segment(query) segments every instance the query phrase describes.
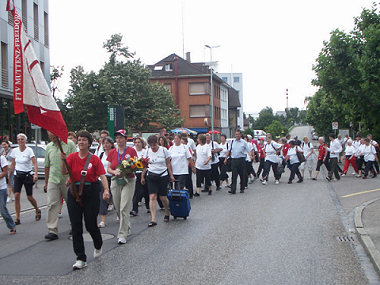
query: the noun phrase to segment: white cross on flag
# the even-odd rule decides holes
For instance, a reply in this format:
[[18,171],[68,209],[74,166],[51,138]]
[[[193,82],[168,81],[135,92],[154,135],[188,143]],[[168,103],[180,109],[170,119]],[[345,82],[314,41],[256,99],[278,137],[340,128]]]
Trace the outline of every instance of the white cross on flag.
[[59,137],[62,141],[67,142],[67,136],[68,130],[60,111],[52,95],[49,87],[43,74],[38,60],[35,54],[31,41],[22,26],[22,21],[15,8],[13,1],[7,0],[7,11],[12,11],[13,16],[14,38],[14,55],[13,90],[14,94],[13,99],[15,114],[23,113],[24,109],[23,105],[26,105],[28,117],[30,122],[47,130]]

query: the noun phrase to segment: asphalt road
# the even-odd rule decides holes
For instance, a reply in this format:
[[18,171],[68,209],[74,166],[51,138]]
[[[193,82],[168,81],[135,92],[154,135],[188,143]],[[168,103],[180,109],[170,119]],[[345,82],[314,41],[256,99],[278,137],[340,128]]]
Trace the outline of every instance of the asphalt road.
[[[317,181],[307,180],[301,184],[286,185],[289,170],[283,176],[280,185],[275,185],[273,176],[265,187],[257,181],[243,194],[229,195],[226,188],[219,192],[214,192],[212,196],[202,193],[201,197],[193,199],[190,217],[186,221],[181,219],[164,223],[161,211],[158,226],[151,228],[146,227],[150,217],[142,209],[139,216],[132,219],[132,233],[126,245],[118,246],[115,238],[104,241],[104,255],[99,259],[93,261],[92,254],[93,248],[91,242],[85,243],[89,259],[88,268],[72,273],[71,266],[75,260],[71,242],[67,237],[69,227],[66,211],[60,223],[61,227],[60,240],[45,243],[43,236],[46,231],[43,221],[34,223],[32,214],[24,214],[24,223],[18,227],[15,238],[4,234],[5,224],[1,224],[0,265],[0,284],[204,284],[380,284],[379,279],[367,257],[362,252],[354,233],[350,232],[350,212],[355,203],[342,203],[340,182],[330,183],[322,179]],[[114,214],[109,215],[109,225],[101,233],[115,235],[117,226]],[[296,134],[301,138],[311,132],[309,127],[300,127],[293,130],[292,135]],[[357,182],[357,189],[347,191],[352,192],[372,186]],[[350,241],[340,241],[339,236],[343,240],[351,236]],[[339,186],[340,194],[334,189]]]

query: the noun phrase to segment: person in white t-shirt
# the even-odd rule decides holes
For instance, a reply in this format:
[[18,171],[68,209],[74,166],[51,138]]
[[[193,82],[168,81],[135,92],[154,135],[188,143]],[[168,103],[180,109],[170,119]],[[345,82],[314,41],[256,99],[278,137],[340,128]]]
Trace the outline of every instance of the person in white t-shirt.
[[[112,138],[108,136],[102,138],[101,142],[102,146],[101,148],[102,152],[100,154],[99,152],[99,157],[103,165],[106,172],[105,176],[107,179],[109,189],[110,187],[112,174],[108,173],[107,171],[109,163],[109,161],[107,160],[110,150],[114,148],[114,142]],[[113,209],[112,198],[111,192],[109,199],[103,200],[104,187],[101,187],[100,197],[100,201],[99,214],[101,216],[101,220],[98,225],[99,228],[102,228],[106,226],[106,219],[108,212],[108,211]]]
[[221,134],[220,138],[221,140],[221,144],[220,142],[219,146],[222,150],[219,154],[219,159],[220,179],[220,184],[221,186],[224,181],[226,182],[226,187],[230,187],[228,177],[229,179],[228,173],[227,175],[228,167],[224,163],[225,158],[228,151],[228,143],[226,142],[226,138],[227,138],[225,134]]
[[368,175],[368,171],[372,173],[372,178],[375,178],[377,175],[373,166],[375,161],[378,161],[378,159],[375,148],[370,142],[370,139],[366,138],[364,148],[362,149],[360,154],[364,156],[365,165],[364,176],[363,174],[363,179],[366,179]]
[[173,146],[171,146],[169,150],[169,154],[171,158],[171,162],[173,171],[173,175],[176,181],[175,184],[175,189],[183,190],[185,186],[188,173],[188,168],[192,161],[192,157],[189,150],[185,145],[181,144],[181,135],[177,134],[174,137],[174,142]]
[[[34,208],[36,212],[35,219],[38,222],[41,218],[41,211],[38,207],[37,203],[33,196],[33,184],[37,181],[38,177],[38,172],[37,161],[34,154],[33,150],[29,147],[26,146],[27,136],[21,133],[17,135],[17,142],[19,146],[13,150],[11,154],[12,162],[10,168],[10,172],[16,171],[14,178],[15,207],[16,213],[16,219],[15,221],[16,225],[20,224],[20,194],[22,186],[24,186],[26,191],[27,198]],[[34,170],[34,175],[32,176],[31,172]]]
[[[210,146],[212,155],[211,162],[210,160],[211,168],[211,179],[210,183],[215,180],[216,190],[217,191],[221,190],[220,185],[219,162],[219,154],[222,149],[216,141],[211,140],[211,136],[210,134],[206,134],[206,144]],[[211,185],[212,184],[208,185],[211,186]]]
[[[138,214],[138,210],[139,206],[138,205],[142,200],[142,198],[144,198],[145,206],[148,214],[149,212],[150,214],[149,205],[149,197],[148,188],[147,184],[143,185],[141,183],[141,179],[142,171],[137,171],[136,173],[135,192],[133,198],[133,208],[131,212],[130,213],[131,216],[137,216]],[[136,151],[139,159],[145,157],[147,152],[146,144],[143,138],[141,137],[135,137],[134,140],[134,147],[133,147]]]
[[289,143],[290,146],[287,153],[287,154],[285,158],[287,162],[289,160],[291,173],[289,179],[288,184],[291,184],[296,174],[297,175],[298,179],[297,183],[301,183],[303,182],[303,178],[300,173],[299,168],[300,162],[297,155],[297,151],[303,153],[303,151],[301,147],[297,146],[295,141],[291,140]]
[[99,157],[101,153],[105,152],[104,151],[103,148],[103,139],[107,137],[109,137],[109,132],[106,130],[102,130],[100,133],[100,137],[98,141],[99,144],[94,153],[95,155]]
[[8,163],[6,157],[2,155],[0,155],[0,206],[0,213],[10,231],[10,234],[15,234],[16,232],[16,226],[6,206],[6,202],[8,194],[7,191],[7,187],[6,178],[8,175]]
[[[157,226],[156,214],[157,200],[157,196],[159,196],[162,203],[163,203],[165,210],[165,214],[164,221],[168,223],[170,215],[169,206],[169,202],[167,197],[168,191],[168,187],[169,179],[171,182],[175,182],[175,179],[173,175],[172,167],[168,150],[164,147],[159,146],[157,136],[153,135],[148,137],[147,143],[151,147],[147,151],[146,157],[149,158],[149,166],[146,180],[148,187],[150,201],[151,221],[148,225],[150,227]],[[141,176],[141,184],[145,185],[145,173],[147,170],[145,168]]]
[[278,171],[278,161],[279,163],[278,153],[280,152],[283,145],[272,141],[272,137],[271,133],[266,135],[267,140],[264,149],[265,156],[265,160],[264,171],[262,175],[262,184],[265,185],[267,184],[269,174],[271,166],[274,174],[275,180],[275,184],[279,184],[280,174]]
[[304,178],[304,173],[306,165],[307,166],[309,171],[309,175],[310,179],[312,179],[313,161],[313,146],[311,142],[309,142],[309,140],[307,136],[306,135],[303,139],[303,141],[301,144],[301,148],[303,152],[304,156],[306,160],[302,164],[301,162],[300,168],[302,177]]
[[210,178],[211,180],[211,165],[210,163],[212,155],[210,146],[206,143],[206,139],[205,135],[201,134],[198,137],[198,144],[196,150],[196,160],[195,164],[196,170],[196,183],[197,191],[194,195],[195,197],[200,196],[200,188],[203,181],[206,188],[208,186],[208,192],[210,196],[212,193],[210,185],[211,185]]
[[[375,149],[376,153],[379,153],[379,148],[380,150],[379,144],[374,140],[373,139],[372,135],[370,134],[368,134],[367,137],[369,140],[371,145],[373,145]],[[379,174],[380,174],[379,171],[379,165],[377,160],[376,159],[374,163],[373,163],[376,170],[376,173]]]

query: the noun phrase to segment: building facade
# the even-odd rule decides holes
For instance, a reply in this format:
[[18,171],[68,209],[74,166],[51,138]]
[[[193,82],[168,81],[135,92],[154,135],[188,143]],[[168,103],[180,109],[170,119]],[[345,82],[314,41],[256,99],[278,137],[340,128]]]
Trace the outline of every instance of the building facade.
[[217,73],[217,75],[236,90],[238,91],[238,94],[241,107],[238,108],[238,114],[237,120],[238,128],[243,128],[244,123],[243,118],[243,74],[241,73]]
[[[147,66],[152,70],[151,82],[157,82],[166,86],[173,95],[176,104],[181,111],[181,115],[185,120],[183,127],[191,129],[201,133],[208,132],[211,128],[211,93],[210,95],[211,69],[204,63],[192,63],[189,58],[186,60],[175,54],[172,54],[153,65]],[[226,83],[216,74],[212,72],[212,94],[214,118],[214,130],[221,131],[228,129],[228,112],[229,114],[228,94],[231,87]]]
[[[0,12],[0,30],[1,52],[0,65],[1,63],[0,106],[0,136],[10,136],[11,141],[15,141],[15,137],[17,133],[22,132],[31,135],[30,124],[25,113],[14,115],[12,97],[13,99],[13,20],[12,13],[5,11],[5,3]],[[39,59],[41,68],[48,83],[50,83],[50,63],[49,40],[49,25],[48,0],[14,0],[15,6],[18,13],[22,18],[23,24],[32,42],[37,58]]]

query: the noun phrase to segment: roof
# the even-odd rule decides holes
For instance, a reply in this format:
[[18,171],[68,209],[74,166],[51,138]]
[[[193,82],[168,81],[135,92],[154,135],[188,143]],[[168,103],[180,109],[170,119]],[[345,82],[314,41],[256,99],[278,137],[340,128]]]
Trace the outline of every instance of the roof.
[[[186,60],[174,53],[159,61],[153,65],[148,65],[148,67],[152,72],[151,78],[172,78],[176,76],[180,77],[191,76],[210,76],[210,69],[204,62],[193,63]],[[213,79],[223,82],[214,72]],[[177,73],[176,75],[175,68],[175,60],[177,60]]]
[[230,87],[229,89],[228,87],[228,107],[230,108],[234,108],[241,107],[238,91],[237,92],[234,88]]

